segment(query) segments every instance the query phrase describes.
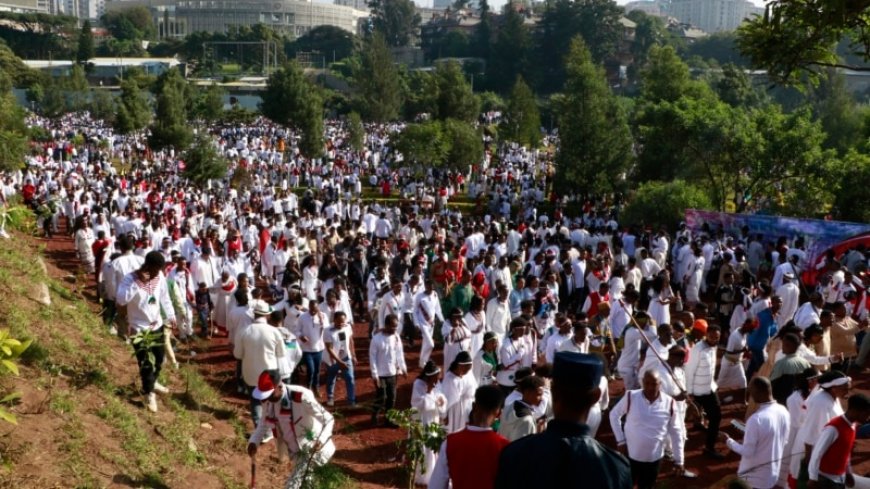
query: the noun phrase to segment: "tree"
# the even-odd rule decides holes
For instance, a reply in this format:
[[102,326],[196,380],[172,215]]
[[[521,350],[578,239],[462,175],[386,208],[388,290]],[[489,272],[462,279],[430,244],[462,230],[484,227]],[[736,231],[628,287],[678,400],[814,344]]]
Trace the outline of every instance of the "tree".
[[387,44],[392,47],[402,47],[411,45],[417,36],[421,19],[412,0],[371,0],[369,4],[371,11],[371,19],[374,30],[382,34]]
[[436,68],[434,76],[437,87],[436,118],[443,120],[452,118],[469,122],[475,121],[479,114],[479,100],[474,95],[469,83],[466,79],[459,63],[454,61],[439,63]]
[[72,65],[70,77],[61,79],[60,88],[65,91],[66,105],[65,112],[74,112],[82,110],[87,106],[90,88],[85,73],[85,69],[80,65]]
[[702,82],[692,80],[688,65],[680,59],[673,47],[669,46],[654,46],[649,50],[648,63],[641,71],[641,97],[646,101],[652,102],[669,101],[673,102],[685,95],[693,97],[697,97],[709,93],[709,87]]
[[115,120],[115,103],[113,95],[108,90],[98,89],[91,90],[91,100],[88,109],[92,117],[102,120],[110,124],[113,124]]
[[653,181],[644,183],[634,192],[620,217],[625,224],[639,226],[665,227],[675,231],[679,222],[683,220],[687,209],[695,209],[704,210],[713,208],[709,198],[703,189],[680,179],[668,182]]
[[761,105],[765,98],[753,85],[751,79],[744,70],[733,64],[726,64],[722,70],[722,76],[715,81],[713,87],[721,100],[733,106],[755,107]]
[[624,11],[611,0],[551,0],[545,4],[545,8],[537,27],[534,48],[535,71],[536,75],[535,84],[540,92],[552,93],[560,89],[564,84],[566,75],[563,63],[568,53],[572,39],[578,35],[582,37],[595,63],[601,64],[614,53],[622,35],[623,29],[619,21]]
[[341,28],[330,25],[319,25],[287,45],[285,50],[288,58],[295,58],[298,52],[319,52],[331,61],[339,61],[349,57],[354,53],[356,38],[353,34]]
[[473,48],[476,56],[489,60],[491,50],[492,38],[492,18],[487,0],[481,0],[478,2],[479,8],[479,22],[474,31],[470,44]]
[[210,180],[215,180],[223,178],[227,172],[227,162],[220,156],[214,143],[209,136],[199,136],[184,154],[184,177],[198,185],[203,186]]
[[450,145],[444,134],[442,123],[438,121],[428,121],[417,124],[409,124],[402,132],[395,136],[396,140],[395,145],[396,149],[404,156],[405,160],[418,166],[442,167],[450,150]]
[[101,22],[109,31],[117,41],[137,41],[153,39],[156,33],[151,14],[147,8],[143,6],[134,6],[121,10],[109,11],[102,17]]
[[854,97],[846,88],[844,76],[832,71],[825,80],[814,90],[812,99],[814,112],[822,127],[827,135],[824,146],[838,151],[841,155],[845,154],[863,140],[867,140],[862,133],[867,110],[866,106],[859,106]]
[[351,112],[348,116],[347,120],[348,136],[348,144],[354,151],[359,152],[365,148],[365,129],[360,116],[355,112]]
[[121,84],[121,93],[116,102],[117,107],[115,125],[115,129],[121,134],[127,134],[135,132],[145,128],[149,123],[151,116],[151,110],[145,94],[141,91],[135,78],[127,78]]
[[398,70],[383,35],[379,32],[375,32],[359,52],[359,62],[353,71],[353,80],[357,91],[356,102],[362,115],[367,121],[380,122],[386,122],[397,118],[402,104],[402,95]]
[[667,34],[664,21],[661,17],[649,15],[640,10],[633,10],[625,16],[636,24],[634,41],[630,48],[633,59],[633,65],[644,67],[649,51],[654,46],[664,44]]
[[808,75],[811,80],[816,81],[823,77],[827,68],[838,67],[860,70],[870,70],[869,66],[848,64],[837,55],[836,48],[838,43],[848,35],[854,34],[850,53],[866,61],[870,60],[870,33],[867,26],[870,22],[870,4],[867,0],[845,1],[817,0],[774,0],[766,4],[764,16],[758,16],[743,24],[738,30],[738,46],[741,52],[751,59],[753,65],[766,70],[770,78],[777,82],[786,84],[800,82],[803,75]]
[[541,137],[540,130],[541,124],[540,115],[534,95],[531,90],[521,77],[518,77],[507,102],[507,107],[504,114],[500,131],[506,141],[515,141],[522,145],[533,147],[537,145]]
[[735,32],[731,31],[729,32],[720,32],[712,34],[696,40],[689,44],[681,51],[686,59],[696,57],[706,60],[715,60],[719,65],[732,64],[745,68],[750,66],[749,60],[741,54],[737,47],[737,36]]
[[601,191],[614,188],[627,170],[632,160],[632,141],[625,113],[607,85],[603,68],[595,64],[582,38],[578,36],[572,40],[568,56],[565,61],[567,77],[563,95],[555,100],[559,116],[560,147],[556,157],[557,185],[563,189],[570,188],[585,191]]
[[505,7],[505,12],[502,17],[501,25],[490,51],[490,57],[487,67],[487,81],[494,90],[501,93],[505,93],[510,89],[512,81],[527,71],[528,59],[532,45],[528,30],[525,25],[523,16],[514,7],[510,1]]
[[323,125],[323,103],[317,87],[306,79],[300,67],[295,61],[290,61],[268,77],[266,90],[262,93],[259,107],[262,114],[274,122],[290,127],[300,133],[299,147],[305,157],[318,157],[322,151]]
[[24,111],[17,102],[12,92],[12,82],[4,72],[0,70],[0,103],[4,108],[4,115],[0,119],[0,171],[9,172],[16,171],[24,167],[24,159],[28,146],[27,128],[24,118]]
[[865,223],[870,222],[870,206],[866,197],[867,190],[870,186],[870,157],[867,153],[852,149],[843,159],[843,167],[848,171],[842,171],[837,181],[838,185],[835,194],[833,212],[836,219]]
[[437,102],[439,94],[439,87],[434,72],[416,70],[418,71],[403,72],[401,81],[402,83],[402,96],[405,101],[403,111],[405,119],[414,120],[418,115],[423,114],[437,115]]
[[449,149],[446,160],[447,165],[452,169],[464,172],[468,171],[472,165],[479,164],[483,157],[484,150],[482,137],[479,131],[470,124],[463,121],[453,119],[449,119],[444,122],[443,129],[444,136],[449,143]]
[[186,100],[184,95],[188,84],[174,68],[163,75],[157,96],[156,114],[150,129],[151,134],[149,140],[149,144],[156,149],[173,148],[179,151],[184,151],[193,139],[193,133],[187,122],[185,106]]
[[224,97],[226,93],[219,85],[213,84],[199,91],[195,111],[195,116],[205,121],[211,123],[218,121],[222,116],[224,112]]
[[94,57],[95,52],[93,35],[91,29],[91,25],[89,21],[85,20],[82,25],[78,40],[76,56],[76,62],[82,65],[86,64],[90,59]]

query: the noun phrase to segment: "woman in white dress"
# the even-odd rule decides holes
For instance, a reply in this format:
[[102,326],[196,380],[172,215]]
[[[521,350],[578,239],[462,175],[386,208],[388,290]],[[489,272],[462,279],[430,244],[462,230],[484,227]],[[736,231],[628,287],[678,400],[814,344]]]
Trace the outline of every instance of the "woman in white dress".
[[302,287],[303,296],[304,296],[306,300],[317,300],[318,278],[318,267],[314,255],[309,255],[303,260]]
[[90,217],[87,215],[81,215],[76,219],[74,236],[75,240],[75,247],[79,257],[88,274],[93,274],[95,270],[95,258],[93,252],[92,246],[95,240],[94,234],[91,225]]
[[452,309],[449,320],[444,322],[442,326],[442,336],[444,339],[444,369],[447,370],[460,351],[469,352],[471,347],[471,332],[462,318],[462,311],[459,307]]
[[476,352],[480,350],[483,344],[483,337],[486,330],[486,318],[484,310],[484,303],[483,299],[475,295],[471,300],[468,313],[463,318],[466,325],[469,329],[471,333],[471,341],[470,352]]
[[[419,376],[414,382],[411,401],[411,405],[417,412],[416,416],[424,426],[434,423],[440,424],[447,412],[447,401],[438,384],[440,370],[433,361],[428,361]],[[426,448],[424,452],[423,466],[418,466],[415,475],[415,484],[424,486],[428,484],[438,456],[438,452]]]
[[445,375],[442,385],[442,391],[447,401],[447,433],[451,434],[462,430],[466,426],[473,402],[477,384],[471,371],[473,361],[468,351],[460,351],[452,362],[448,371]]
[[788,474],[791,464],[792,450],[798,432],[804,421],[807,412],[806,405],[806,401],[812,391],[816,388],[818,377],[818,371],[814,368],[810,367],[795,378],[796,390],[787,398],[786,405],[790,417],[789,432],[789,436],[783,452],[784,456],[781,466],[779,477],[779,482],[782,487],[787,487]]
[[695,246],[694,251],[694,255],[690,260],[687,266],[683,281],[685,285],[685,289],[687,305],[692,307],[700,301],[699,297],[701,284],[703,277],[705,263],[701,248]]
[[653,320],[655,325],[666,324],[670,324],[671,320],[670,313],[670,304],[675,302],[674,294],[669,284],[669,277],[667,271],[663,271],[653,279],[651,286],[651,296],[647,312]]

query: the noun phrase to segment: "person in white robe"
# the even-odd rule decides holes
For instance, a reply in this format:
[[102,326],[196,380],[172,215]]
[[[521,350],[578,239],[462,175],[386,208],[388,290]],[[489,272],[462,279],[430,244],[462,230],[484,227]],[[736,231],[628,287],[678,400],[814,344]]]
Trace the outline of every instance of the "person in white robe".
[[725,353],[720,364],[720,369],[717,381],[720,391],[735,389],[746,389],[747,385],[747,380],[745,372],[744,358],[744,354],[747,344],[747,335],[753,328],[753,320],[747,319],[740,327],[731,331],[728,340]]
[[471,372],[473,361],[468,351],[460,351],[453,360],[442,382],[442,391],[447,401],[447,433],[451,434],[462,430],[466,426],[474,399],[477,383]]
[[[447,400],[438,382],[441,370],[434,362],[428,361],[425,365],[422,372],[413,384],[411,403],[412,408],[416,410],[416,416],[422,425],[427,426],[433,423],[440,424],[447,413]],[[438,457],[438,452],[425,448],[423,464],[417,467],[415,474],[415,484],[427,486]]]
[[444,369],[447,371],[459,352],[471,352],[471,332],[462,318],[462,310],[458,308],[454,308],[451,312],[450,319],[442,324],[442,336],[444,339]]

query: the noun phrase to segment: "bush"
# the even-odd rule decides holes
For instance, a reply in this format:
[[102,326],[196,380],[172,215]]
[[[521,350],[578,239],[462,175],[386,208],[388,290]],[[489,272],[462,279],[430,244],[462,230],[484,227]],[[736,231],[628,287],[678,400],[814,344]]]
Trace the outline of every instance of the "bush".
[[711,209],[712,205],[708,196],[703,189],[681,180],[675,180],[671,182],[651,181],[643,184],[637,189],[624,210],[620,220],[622,224],[633,225],[649,225],[655,227],[663,226],[673,231],[684,217],[686,209]]

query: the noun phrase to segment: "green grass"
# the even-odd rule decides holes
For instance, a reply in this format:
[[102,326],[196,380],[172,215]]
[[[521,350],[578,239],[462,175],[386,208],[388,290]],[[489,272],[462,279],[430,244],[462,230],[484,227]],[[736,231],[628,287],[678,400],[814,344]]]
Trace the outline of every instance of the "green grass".
[[53,412],[60,415],[69,414],[73,413],[75,409],[75,401],[72,395],[68,390],[62,389],[53,389],[51,392],[51,399],[49,403],[49,409]]
[[[87,437],[84,425],[79,417],[74,416],[70,416],[68,420],[61,428],[63,435],[60,439],[62,443],[60,449],[67,455],[62,461],[65,468],[70,472],[72,479],[76,483],[76,487],[98,487],[95,476],[92,472],[88,454]],[[74,411],[75,406],[73,404],[70,414]]]

